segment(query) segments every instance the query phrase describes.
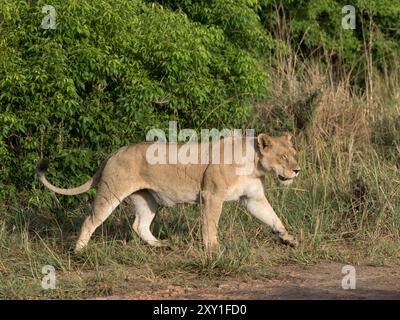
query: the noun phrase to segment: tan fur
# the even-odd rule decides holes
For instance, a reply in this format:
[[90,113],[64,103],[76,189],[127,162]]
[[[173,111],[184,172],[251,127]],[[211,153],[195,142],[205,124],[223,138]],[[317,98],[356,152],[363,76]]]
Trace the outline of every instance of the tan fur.
[[[218,248],[217,229],[223,203],[227,201],[240,200],[249,212],[254,216],[271,227],[284,243],[294,246],[298,243],[293,236],[289,235],[267,200],[264,195],[264,177],[267,171],[273,172],[283,184],[289,184],[298,173],[299,169],[295,157],[296,153],[292,145],[290,136],[270,137],[265,134],[260,134],[250,145],[254,152],[254,157],[245,159],[243,163],[224,164],[221,157],[222,164],[149,164],[146,158],[146,152],[153,143],[144,143],[126,146],[121,148],[106,160],[93,178],[80,187],[72,189],[61,189],[50,184],[45,178],[46,164],[39,163],[37,175],[46,187],[55,192],[68,195],[82,193],[97,184],[98,188],[93,207],[93,213],[84,221],[76,247],[77,252],[85,247],[94,231],[112,212],[124,199],[129,199],[134,203],[136,211],[136,217],[133,228],[144,241],[155,246],[159,246],[163,244],[151,234],[150,226],[159,206],[169,206],[179,203],[197,203],[201,204],[203,242],[208,251]],[[238,175],[237,168],[254,167],[250,175]],[[202,149],[199,156],[205,152],[211,152],[211,148],[216,145],[211,145]],[[219,147],[222,155],[224,153],[224,145],[222,142]],[[244,138],[224,138],[228,139],[239,139],[244,146]],[[184,145],[177,145],[178,150]],[[193,144],[193,148],[199,145]]]

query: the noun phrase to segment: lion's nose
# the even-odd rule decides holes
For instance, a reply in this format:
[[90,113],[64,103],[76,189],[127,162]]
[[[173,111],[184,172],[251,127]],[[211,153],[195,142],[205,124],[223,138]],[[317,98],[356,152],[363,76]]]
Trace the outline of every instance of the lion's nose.
[[300,169],[295,169],[293,170],[295,174],[298,174],[300,171]]

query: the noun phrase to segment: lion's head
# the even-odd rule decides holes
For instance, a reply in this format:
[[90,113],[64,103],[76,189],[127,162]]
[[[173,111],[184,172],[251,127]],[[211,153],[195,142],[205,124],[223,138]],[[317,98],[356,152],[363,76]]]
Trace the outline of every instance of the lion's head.
[[263,168],[267,171],[271,171],[275,173],[280,183],[284,185],[288,185],[292,183],[294,178],[298,176],[300,169],[296,159],[296,151],[293,146],[292,141],[292,136],[288,134],[282,136],[272,137],[265,134],[260,134],[257,138],[260,154],[260,161]]

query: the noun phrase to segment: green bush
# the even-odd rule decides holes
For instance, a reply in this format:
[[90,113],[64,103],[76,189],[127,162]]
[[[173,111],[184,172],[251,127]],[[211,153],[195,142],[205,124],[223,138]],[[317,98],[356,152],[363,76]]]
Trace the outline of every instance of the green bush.
[[[266,30],[287,41],[300,53],[306,58],[312,57],[323,61],[334,68],[334,72],[343,75],[350,74],[353,83],[363,88],[367,74],[367,66],[368,59],[373,66],[382,71],[391,70],[391,65],[398,62],[400,54],[400,0],[393,0],[371,1],[357,0],[350,3],[345,0],[289,0],[285,1],[267,0],[260,0],[260,19]],[[342,18],[346,15],[342,13],[342,8],[347,5],[354,5],[356,17],[356,29],[342,29]]]
[[[51,3],[56,11],[56,30],[44,30],[40,24],[45,15],[40,11],[47,1],[27,1],[5,0],[0,3],[0,190],[1,195],[14,193],[16,189],[30,189],[34,180],[34,165],[41,155],[51,158],[53,181],[68,181],[69,186],[81,182],[93,173],[105,154],[125,144],[144,140],[147,130],[153,127],[166,128],[169,120],[176,120],[180,127],[242,127],[248,117],[251,102],[264,96],[267,88],[266,77],[254,52],[241,42],[247,37],[233,39],[221,25],[194,22],[185,14],[157,4],[136,0],[55,0]],[[236,24],[245,35],[252,34],[252,25]]]
[[52,163],[50,172],[53,181],[60,183],[67,180],[70,186],[81,182],[91,175],[105,155],[123,145],[144,140],[146,132],[152,127],[167,128],[169,119],[177,121],[180,128],[246,127],[252,115],[250,107],[254,101],[265,98],[268,93],[267,66],[283,62],[273,60],[288,45],[306,59],[310,57],[322,61],[341,75],[345,74],[357,88],[363,89],[372,74],[371,65],[377,70],[387,72],[400,59],[400,0],[368,1],[358,0],[353,3],[357,13],[355,30],[343,30],[341,24],[343,6],[349,4],[343,0],[294,1],[254,0],[156,0],[52,0],[57,16],[57,25],[55,30],[41,28],[41,22],[45,15],[41,11],[47,1],[2,0],[0,6],[0,198],[14,193],[19,189],[31,189],[34,181],[34,166],[40,156],[49,157]]
[[207,25],[217,26],[222,29],[227,38],[236,45],[260,57],[276,46],[276,42],[269,33],[265,31],[260,18],[259,13],[261,9],[260,1],[256,0],[201,0],[197,1],[187,0],[162,0],[154,1],[148,0],[148,2],[157,2],[179,12],[184,12],[189,16],[191,20]]

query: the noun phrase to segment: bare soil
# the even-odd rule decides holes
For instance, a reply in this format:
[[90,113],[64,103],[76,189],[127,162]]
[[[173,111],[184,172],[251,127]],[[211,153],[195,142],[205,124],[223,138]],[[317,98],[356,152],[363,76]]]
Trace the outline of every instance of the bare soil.
[[142,299],[210,299],[261,300],[272,299],[276,300],[293,299],[307,300],[314,299],[393,299],[400,300],[400,266],[376,266],[368,265],[356,266],[356,289],[342,289],[342,280],[345,275],[342,271],[343,264],[330,262],[311,266],[303,266],[293,265],[280,267],[278,275],[260,279],[245,279],[237,277],[206,281],[194,278],[182,285],[172,283],[166,279],[154,281],[137,281],[134,288],[123,293],[101,298],[99,299]]

